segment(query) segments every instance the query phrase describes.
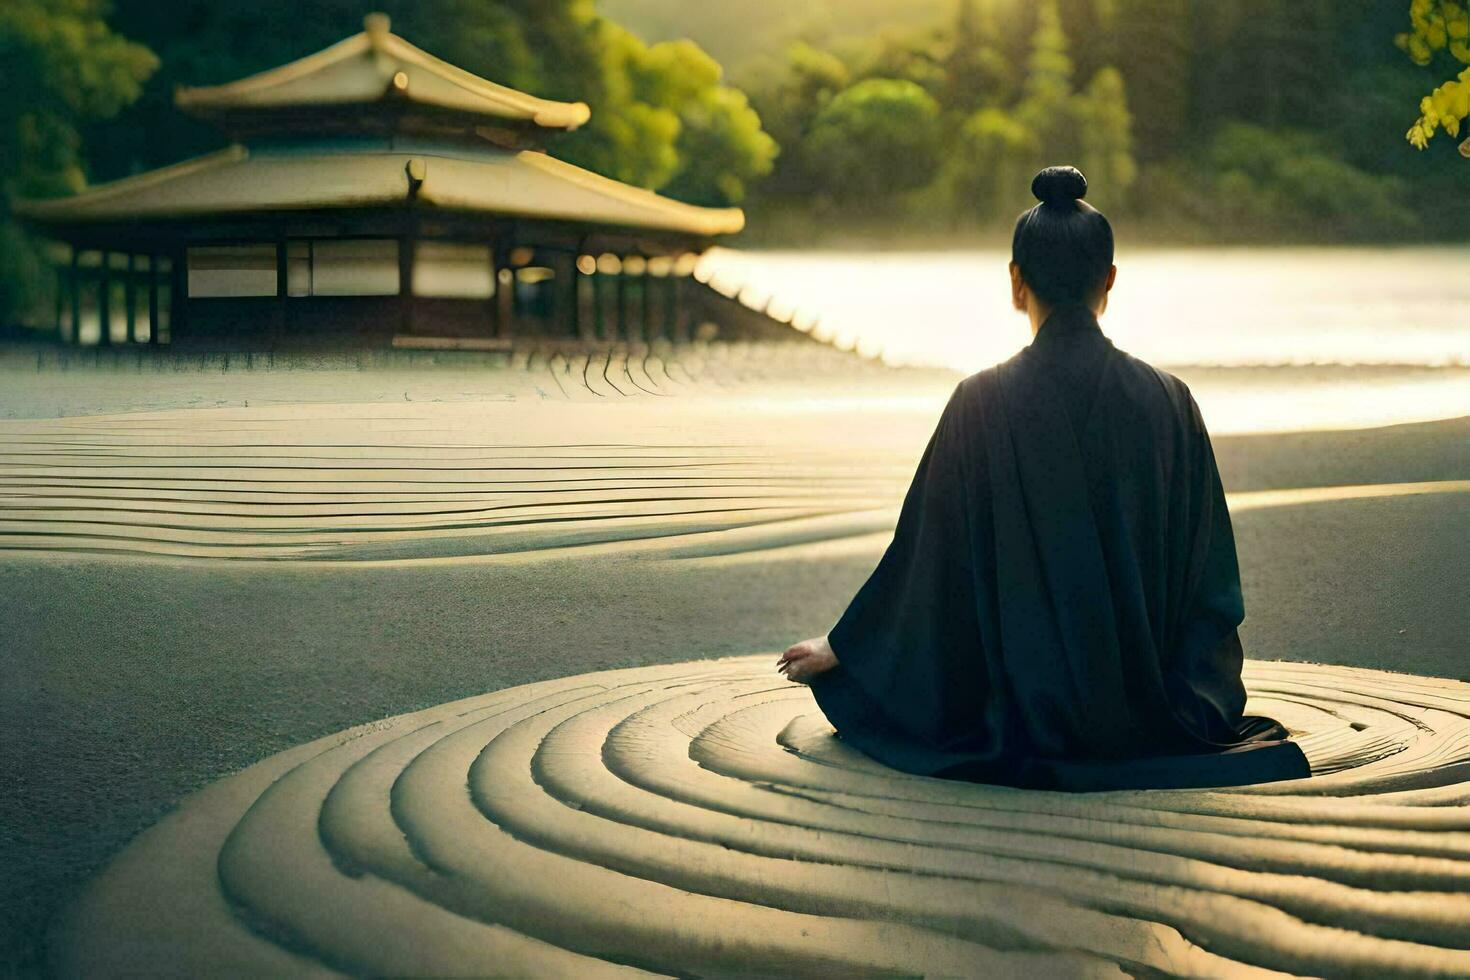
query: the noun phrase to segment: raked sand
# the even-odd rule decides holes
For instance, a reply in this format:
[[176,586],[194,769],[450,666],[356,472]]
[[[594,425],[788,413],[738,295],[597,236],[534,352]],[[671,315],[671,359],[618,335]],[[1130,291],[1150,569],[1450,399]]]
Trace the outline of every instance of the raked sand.
[[56,970],[62,977],[347,974],[437,976],[665,975],[940,976],[1464,976],[1470,969],[1470,683],[1301,664],[1250,663],[1251,709],[1284,719],[1312,763],[1313,778],[1227,790],[1057,794],[952,783],[897,774],[839,744],[805,689],[773,680],[768,655],[580,675],[506,690],[359,727],[282,754],[202,791],[134,843],[68,914],[56,937]]
[[[1061,876],[1047,882],[1005,878],[993,862],[933,883],[896,855],[970,850],[971,803],[909,811],[908,801],[884,818],[914,826],[880,861],[833,861],[806,847],[815,840],[886,839],[861,813],[874,804],[759,767],[784,760],[840,779],[879,779],[824,738],[804,690],[779,688],[764,660],[687,660],[772,650],[827,628],[880,554],[905,484],[953,375],[893,372],[813,353],[793,367],[762,352],[705,354],[704,367],[642,353],[601,362],[622,387],[557,390],[551,357],[501,367],[462,360],[295,368],[141,361],[131,366],[0,364],[0,961],[37,966],[54,911],[85,894],[49,949],[55,963],[86,968],[118,937],[117,880],[154,882],[143,893],[198,897],[199,934],[225,965],[232,950],[295,967],[421,972],[469,960],[374,959],[415,920],[424,939],[396,955],[502,950],[505,964],[590,968],[585,956],[676,972],[720,972],[711,937],[685,936],[699,966],[680,966],[665,926],[718,928],[705,918],[643,905],[644,884],[729,905],[771,924],[730,935],[773,939],[765,955],[844,968],[929,949],[1000,971],[1110,970],[1109,961],[1208,974],[1211,958],[1321,972],[1323,935],[1333,923],[1384,941],[1451,950],[1466,937],[1420,919],[1418,905],[1383,924],[1278,891],[1238,890],[1263,875],[1308,873],[1372,897],[1377,890],[1434,892],[1459,881],[1456,832],[1415,838],[1415,825],[1383,824],[1400,835],[1300,837],[1330,803],[1261,817],[1270,856],[1200,849],[1192,815],[1163,846],[1112,817],[1083,834],[1046,821],[1026,847],[1079,847],[1100,833],[1120,856],[1111,866],[1021,851],[1008,866]],[[1247,653],[1464,679],[1470,422],[1429,420],[1457,391],[1455,370],[1339,369],[1197,371],[1189,379],[1215,435],[1243,564]],[[562,804],[569,789],[515,793],[534,813],[484,816],[466,757],[495,745],[546,754],[521,723],[562,715],[577,740],[544,737],[586,765],[610,759],[587,728],[699,691],[722,719],[731,705],[766,705],[730,745],[757,768],[723,773],[721,786],[807,815],[747,811],[718,819],[752,824],[727,865],[708,863],[729,841],[702,828],[726,803],[674,793],[683,823]],[[361,771],[353,752],[396,760],[417,738],[437,753],[457,745],[442,785],[483,847],[495,826],[532,870],[494,891],[447,896],[414,877],[435,860],[389,868],[343,861],[324,877],[309,827],[330,813],[326,790]],[[1459,777],[1452,703],[1463,690],[1370,674],[1292,676],[1312,690],[1267,691],[1284,668],[1257,664],[1250,678],[1307,732],[1336,727],[1352,752],[1371,744],[1396,748],[1362,773],[1411,762],[1410,783],[1372,783],[1371,796]],[[647,960],[533,925],[552,897],[516,892],[546,875],[543,860],[635,885]],[[1259,906],[1285,944],[1258,948],[1217,932],[1216,892]],[[309,878],[277,886],[226,869],[259,864],[235,840],[283,839]],[[1186,911],[1097,903],[1078,881],[1172,894]],[[737,732],[679,723],[646,744],[689,760],[689,748]],[[117,851],[190,792],[263,759],[258,767],[211,786],[126,851],[96,887],[83,885]],[[1058,911],[1072,945],[977,895],[1016,895],[1016,909]],[[711,875],[639,865],[652,835]],[[1379,940],[1333,943],[1330,953],[1383,966]],[[484,851],[442,857],[479,882]],[[799,956],[801,915],[831,919]],[[570,689],[613,697],[619,707],[559,701]],[[675,666],[588,682],[580,675],[620,667]],[[1160,860],[1207,878],[1152,878]],[[1023,799],[1015,819],[1030,827],[1045,810]],[[261,794],[277,774],[305,792]],[[627,824],[642,843],[613,860]],[[1454,810],[1418,807],[1402,813],[1441,821]],[[374,797],[363,820],[400,815]],[[384,764],[380,777],[410,772],[409,759]],[[356,935],[366,946],[346,955],[334,944]]]

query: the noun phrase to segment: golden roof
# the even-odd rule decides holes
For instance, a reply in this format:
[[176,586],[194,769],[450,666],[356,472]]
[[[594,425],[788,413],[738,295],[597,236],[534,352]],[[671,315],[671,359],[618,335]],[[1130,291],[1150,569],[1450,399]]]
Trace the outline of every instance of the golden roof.
[[180,108],[202,116],[229,112],[377,103],[386,99],[399,99],[423,106],[531,124],[548,129],[572,130],[585,123],[591,114],[587,104],[545,100],[483,79],[425,52],[389,31],[389,20],[384,14],[369,14],[363,31],[316,53],[277,68],[222,85],[178,88],[174,99]]
[[281,211],[400,206],[411,200],[417,205],[448,210],[663,231],[705,237],[739,232],[745,221],[739,208],[707,208],[685,204],[587,171],[534,150],[514,151],[488,146],[472,155],[457,147],[437,154],[433,148],[250,150],[239,144],[209,155],[95,187],[71,197],[14,202],[16,213],[35,222],[56,225],[116,221],[167,220]]

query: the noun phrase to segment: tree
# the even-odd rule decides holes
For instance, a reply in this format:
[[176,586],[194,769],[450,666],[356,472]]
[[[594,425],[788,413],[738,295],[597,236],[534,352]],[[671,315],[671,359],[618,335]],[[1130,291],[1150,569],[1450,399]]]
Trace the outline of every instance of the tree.
[[590,125],[557,140],[553,147],[558,156],[626,182],[665,191],[695,203],[721,205],[738,203],[744,196],[748,182],[770,172],[777,144],[762,130],[760,119],[741,92],[722,85],[722,68],[692,41],[678,41],[647,45],[622,28],[602,19],[594,22],[601,52],[600,87],[572,77],[560,80],[567,89],[581,83],[594,110]]
[[[1441,52],[1458,63],[1470,65],[1470,15],[1463,0],[1412,0],[1409,8],[1411,31],[1396,36],[1396,42],[1418,66],[1430,66]],[[1450,137],[1458,137],[1462,121],[1470,116],[1470,68],[1465,68],[1457,77],[1438,86],[1420,101],[1420,115],[1407,134],[1408,141],[1421,151],[1425,148],[1441,126]],[[1470,138],[1461,145],[1461,153],[1470,158]]]
[[1037,25],[1033,34],[1022,98],[1016,112],[1019,120],[1037,135],[1042,153],[1048,161],[1074,159],[1078,152],[1073,114],[1073,64],[1068,51],[1068,40],[1062,25],[1056,0],[1043,0],[1037,7]]
[[896,79],[870,79],[858,82],[833,98],[816,117],[804,151],[818,174],[824,178],[826,195],[850,204],[860,202],[879,206],[904,192],[923,187],[934,178],[939,159],[939,108],[933,97],[912,81]]
[[[1189,113],[1199,124],[1192,136],[1205,139],[1224,119],[1235,119],[1273,127],[1296,126],[1309,118],[1314,126],[1330,125],[1335,113],[1352,110],[1340,102],[1341,86],[1323,86],[1322,78],[1343,73],[1343,65],[1362,66],[1363,57],[1350,57],[1340,48],[1351,24],[1375,14],[1376,4],[1361,4],[1347,17],[1344,5],[1336,0],[1220,0],[1207,4],[1191,4],[1194,72],[1190,82]],[[1152,106],[1138,101],[1136,105],[1140,121]],[[1128,62],[1131,94],[1135,64]]]
[[148,50],[115,34],[104,21],[102,0],[6,0],[0,7],[0,182],[0,322],[9,321],[34,305],[45,286],[45,265],[20,227],[9,216],[9,202],[15,196],[51,196],[78,191],[85,183],[79,126],[85,121],[110,116],[135,99],[157,62]]
[[940,45],[933,29],[916,31],[901,27],[889,27],[860,43],[847,45],[847,60],[855,78],[900,79],[912,82],[937,98],[944,88],[945,76]]
[[1117,69],[1105,66],[1096,73],[1079,99],[1081,166],[1096,191],[1091,201],[1098,207],[1126,206],[1129,192],[1137,176],[1137,167],[1133,154],[1132,121],[1123,77]]
[[1039,106],[1061,105],[1071,94],[1073,79],[1073,63],[1068,52],[1069,43],[1061,22],[1057,0],[1042,0],[1037,9],[1037,25],[1032,37],[1024,95],[1026,101]]
[[1014,95],[1015,83],[1009,62],[999,47],[993,0],[958,0],[954,19],[942,61],[944,75],[943,100],[945,110],[967,114],[982,107],[1007,104]]
[[1189,126],[1191,92],[1188,83],[1194,53],[1192,45],[1191,16],[1194,5],[1185,0],[1125,0],[1120,5],[1115,26],[1117,62],[1127,66],[1127,98],[1135,111],[1133,119],[1139,158],[1150,161],[1167,158],[1180,149]]
[[776,142],[762,129],[760,119],[742,91],[720,86],[706,89],[684,107],[681,114],[681,130],[676,146],[681,162],[680,170],[663,191],[681,200],[703,205],[730,205],[745,200],[751,182],[771,172],[778,149]]
[[1036,134],[1004,109],[994,107],[979,110],[966,119],[959,132],[957,144],[948,161],[949,192],[955,216],[964,216],[977,223],[999,223],[1024,210],[1029,199],[1028,185],[1040,147]]
[[[747,103],[723,82],[720,66],[691,41],[649,44],[597,12],[592,0],[378,0],[373,4],[391,17],[395,31],[428,51],[475,74],[547,98],[586,101],[594,111],[589,124],[550,143],[552,154],[623,181],[652,189],[676,188],[702,203],[733,203],[754,178],[768,171],[776,149]],[[258,0],[228,5],[211,0],[116,0],[116,24],[158,51],[164,65],[136,109],[92,134],[118,174],[161,165],[218,147],[221,137],[210,129],[181,118],[172,105],[173,86],[222,83],[308,55],[358,28],[363,7],[347,0]],[[695,145],[715,158],[694,160]]]
[[817,115],[835,96],[849,86],[852,80],[850,71],[844,62],[834,54],[799,41],[788,46],[781,61],[770,59],[762,72],[753,73],[752,77],[764,79],[765,85],[751,90],[751,100],[766,129],[780,149],[772,175],[761,184],[764,193],[773,196],[811,194],[817,185],[804,152],[806,138]]
[[1420,228],[1417,216],[1405,206],[1407,187],[1402,179],[1366,173],[1335,157],[1320,135],[1307,131],[1271,128],[1236,122],[1223,125],[1194,162],[1197,169],[1187,181],[1185,194],[1173,203],[1176,207],[1192,209],[1197,220],[1213,222],[1219,235],[1246,237],[1285,234],[1296,240],[1358,240],[1392,234],[1413,234]]

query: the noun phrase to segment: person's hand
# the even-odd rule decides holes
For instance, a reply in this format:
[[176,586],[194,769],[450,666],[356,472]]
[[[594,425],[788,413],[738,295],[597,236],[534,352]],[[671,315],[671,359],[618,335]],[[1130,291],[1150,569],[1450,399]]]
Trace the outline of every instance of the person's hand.
[[825,635],[794,644],[785,651],[777,663],[778,671],[784,674],[789,680],[800,683],[810,683],[813,678],[837,666],[838,661]]

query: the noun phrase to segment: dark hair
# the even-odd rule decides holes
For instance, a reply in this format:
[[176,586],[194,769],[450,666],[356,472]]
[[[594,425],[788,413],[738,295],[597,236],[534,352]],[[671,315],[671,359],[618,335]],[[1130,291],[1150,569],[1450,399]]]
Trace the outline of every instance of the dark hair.
[[1051,306],[1083,304],[1102,287],[1113,261],[1115,238],[1106,216],[1082,200],[1088,185],[1082,173],[1072,166],[1054,166],[1043,169],[1034,178],[1030,189],[1040,202],[1020,216],[1014,230],[1012,258],[1031,291]]

